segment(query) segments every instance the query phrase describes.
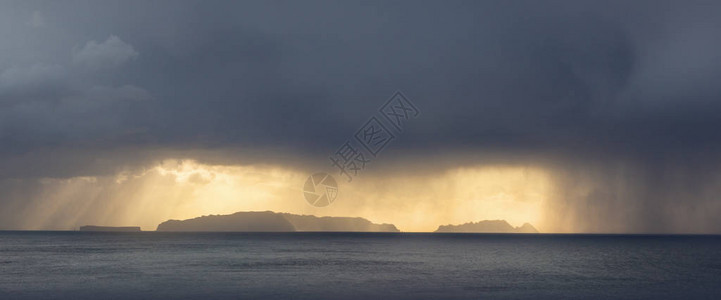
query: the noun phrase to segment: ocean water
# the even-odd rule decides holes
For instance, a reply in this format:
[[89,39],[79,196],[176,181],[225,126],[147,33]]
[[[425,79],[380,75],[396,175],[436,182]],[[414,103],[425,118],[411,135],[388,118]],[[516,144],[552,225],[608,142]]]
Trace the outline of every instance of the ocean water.
[[0,232],[0,299],[50,298],[61,299],[233,298],[238,299],[608,299],[721,299],[721,236],[586,235],[427,234],[396,233],[182,233]]

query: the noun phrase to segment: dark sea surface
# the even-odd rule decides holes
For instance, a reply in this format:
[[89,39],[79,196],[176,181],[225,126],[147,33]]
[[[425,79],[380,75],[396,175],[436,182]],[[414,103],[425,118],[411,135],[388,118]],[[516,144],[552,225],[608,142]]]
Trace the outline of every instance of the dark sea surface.
[[261,299],[561,299],[721,299],[721,236],[595,235],[420,234],[408,233],[175,233],[17,232],[0,232],[0,299],[33,298],[73,299],[222,298]]

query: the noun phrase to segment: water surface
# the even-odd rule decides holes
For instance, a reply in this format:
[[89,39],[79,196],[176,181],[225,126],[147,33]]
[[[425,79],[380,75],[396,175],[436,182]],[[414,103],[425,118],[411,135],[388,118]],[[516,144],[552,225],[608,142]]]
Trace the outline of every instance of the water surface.
[[721,236],[592,235],[428,234],[400,233],[177,233],[17,232],[0,232],[0,299],[27,298],[152,298],[339,299],[475,299],[482,298],[537,299],[579,298],[598,299],[721,298]]

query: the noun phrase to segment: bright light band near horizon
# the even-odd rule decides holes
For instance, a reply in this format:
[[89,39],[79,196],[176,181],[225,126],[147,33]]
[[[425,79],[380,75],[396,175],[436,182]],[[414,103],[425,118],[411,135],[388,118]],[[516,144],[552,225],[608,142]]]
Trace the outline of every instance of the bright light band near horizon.
[[361,217],[375,223],[394,224],[399,230],[407,232],[424,232],[435,231],[439,225],[460,224],[485,220],[507,220],[514,228],[528,222],[542,232],[573,232],[573,227],[564,226],[563,219],[548,217],[548,202],[555,193],[549,174],[540,168],[505,166],[472,166],[449,169],[442,172],[415,173],[402,176],[395,174],[374,174],[344,186],[343,199],[321,209],[309,205],[300,195],[307,176],[304,172],[279,166],[221,166],[204,164],[191,160],[168,160],[137,173],[126,172],[106,177],[78,177],[66,179],[45,179],[39,194],[43,196],[42,208],[26,214],[20,229],[63,229],[72,230],[84,225],[95,224],[110,226],[139,226],[144,230],[155,230],[158,224],[169,219],[188,219],[206,215],[229,214],[241,211],[269,211],[318,216]]

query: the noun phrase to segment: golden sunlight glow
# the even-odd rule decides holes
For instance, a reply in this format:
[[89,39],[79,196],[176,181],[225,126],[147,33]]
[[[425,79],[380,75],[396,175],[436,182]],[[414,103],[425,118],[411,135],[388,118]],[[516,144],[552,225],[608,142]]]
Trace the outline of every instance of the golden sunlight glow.
[[[168,219],[183,219],[212,214],[227,214],[239,211],[271,211],[322,216],[339,216],[364,217],[375,223],[393,223],[402,231],[434,231],[439,225],[464,223],[490,219],[504,219],[516,227],[527,221],[543,231],[543,206],[550,192],[550,177],[540,169],[528,167],[504,166],[485,166],[458,168],[439,173],[398,176],[357,177],[351,184],[339,179],[339,197],[331,206],[320,208],[311,206],[303,199],[301,187],[309,174],[276,166],[220,166],[200,164],[191,160],[167,160],[139,174],[122,173],[110,178],[76,178],[61,180],[47,179],[45,195],[53,206],[40,211],[31,219],[44,221],[26,224],[33,229],[48,227],[53,220],[68,219],[61,226],[72,228],[87,224],[140,226],[145,230],[154,230],[158,224]],[[57,214],[66,214],[61,219]]]

